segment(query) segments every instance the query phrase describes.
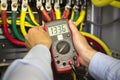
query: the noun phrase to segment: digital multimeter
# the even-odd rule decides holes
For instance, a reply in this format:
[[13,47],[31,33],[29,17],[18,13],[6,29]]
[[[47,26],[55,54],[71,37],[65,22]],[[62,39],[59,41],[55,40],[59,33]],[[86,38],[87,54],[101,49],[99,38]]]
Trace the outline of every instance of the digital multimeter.
[[77,54],[74,48],[74,45],[73,45],[71,32],[69,27],[68,22],[66,19],[62,19],[53,21],[50,22],[45,24],[45,28],[48,32],[51,37],[52,41],[51,51],[53,60],[54,62],[55,67],[58,72],[62,72],[69,71],[72,69],[69,63],[71,61],[75,62],[74,65],[78,67],[80,65],[79,61],[77,57]]

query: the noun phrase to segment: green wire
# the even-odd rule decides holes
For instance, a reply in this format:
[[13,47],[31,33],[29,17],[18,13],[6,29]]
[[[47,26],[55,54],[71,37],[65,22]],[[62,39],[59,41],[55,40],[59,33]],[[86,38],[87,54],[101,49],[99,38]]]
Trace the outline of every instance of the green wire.
[[[30,20],[28,16],[26,14],[25,19],[26,21],[33,25],[35,24]],[[20,13],[21,10],[18,6],[18,12]]]
[[12,29],[14,33],[17,38],[18,39],[22,41],[25,41],[24,37],[19,33],[16,25],[16,15],[17,15],[16,11],[12,11]]
[[74,22],[78,19],[79,15],[79,11],[77,10],[78,11],[74,11],[74,19],[73,20]]
[[35,24],[30,20],[28,16],[26,14],[25,19],[26,21],[33,25]]

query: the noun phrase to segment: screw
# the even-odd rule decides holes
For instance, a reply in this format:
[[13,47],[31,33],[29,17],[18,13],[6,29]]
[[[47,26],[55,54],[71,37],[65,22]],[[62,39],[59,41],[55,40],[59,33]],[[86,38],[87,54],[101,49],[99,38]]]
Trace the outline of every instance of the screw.
[[2,48],[6,47],[5,46],[5,44],[2,44]]
[[27,6],[27,4],[24,4],[23,7],[26,8]]
[[3,7],[5,8],[6,7],[6,3],[3,3],[2,6]]
[[14,8],[17,7],[17,3],[14,3],[13,6]]
[[6,62],[6,59],[3,59],[3,62]]

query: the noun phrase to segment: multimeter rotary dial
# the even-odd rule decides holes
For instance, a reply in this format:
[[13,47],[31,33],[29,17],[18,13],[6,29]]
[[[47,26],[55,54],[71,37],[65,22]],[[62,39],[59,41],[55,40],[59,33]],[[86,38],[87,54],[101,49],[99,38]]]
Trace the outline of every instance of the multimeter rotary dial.
[[70,44],[66,41],[61,41],[59,42],[58,42],[56,47],[57,51],[59,54],[63,54],[63,55],[68,53],[70,50]]

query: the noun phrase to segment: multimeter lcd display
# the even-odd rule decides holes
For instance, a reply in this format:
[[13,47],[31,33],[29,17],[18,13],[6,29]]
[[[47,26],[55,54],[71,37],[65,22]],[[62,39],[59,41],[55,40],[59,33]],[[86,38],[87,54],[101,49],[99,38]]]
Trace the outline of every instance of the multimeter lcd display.
[[68,25],[66,24],[60,24],[62,25],[53,26],[48,28],[49,35],[52,36],[53,36],[65,33],[69,32],[68,27]]

